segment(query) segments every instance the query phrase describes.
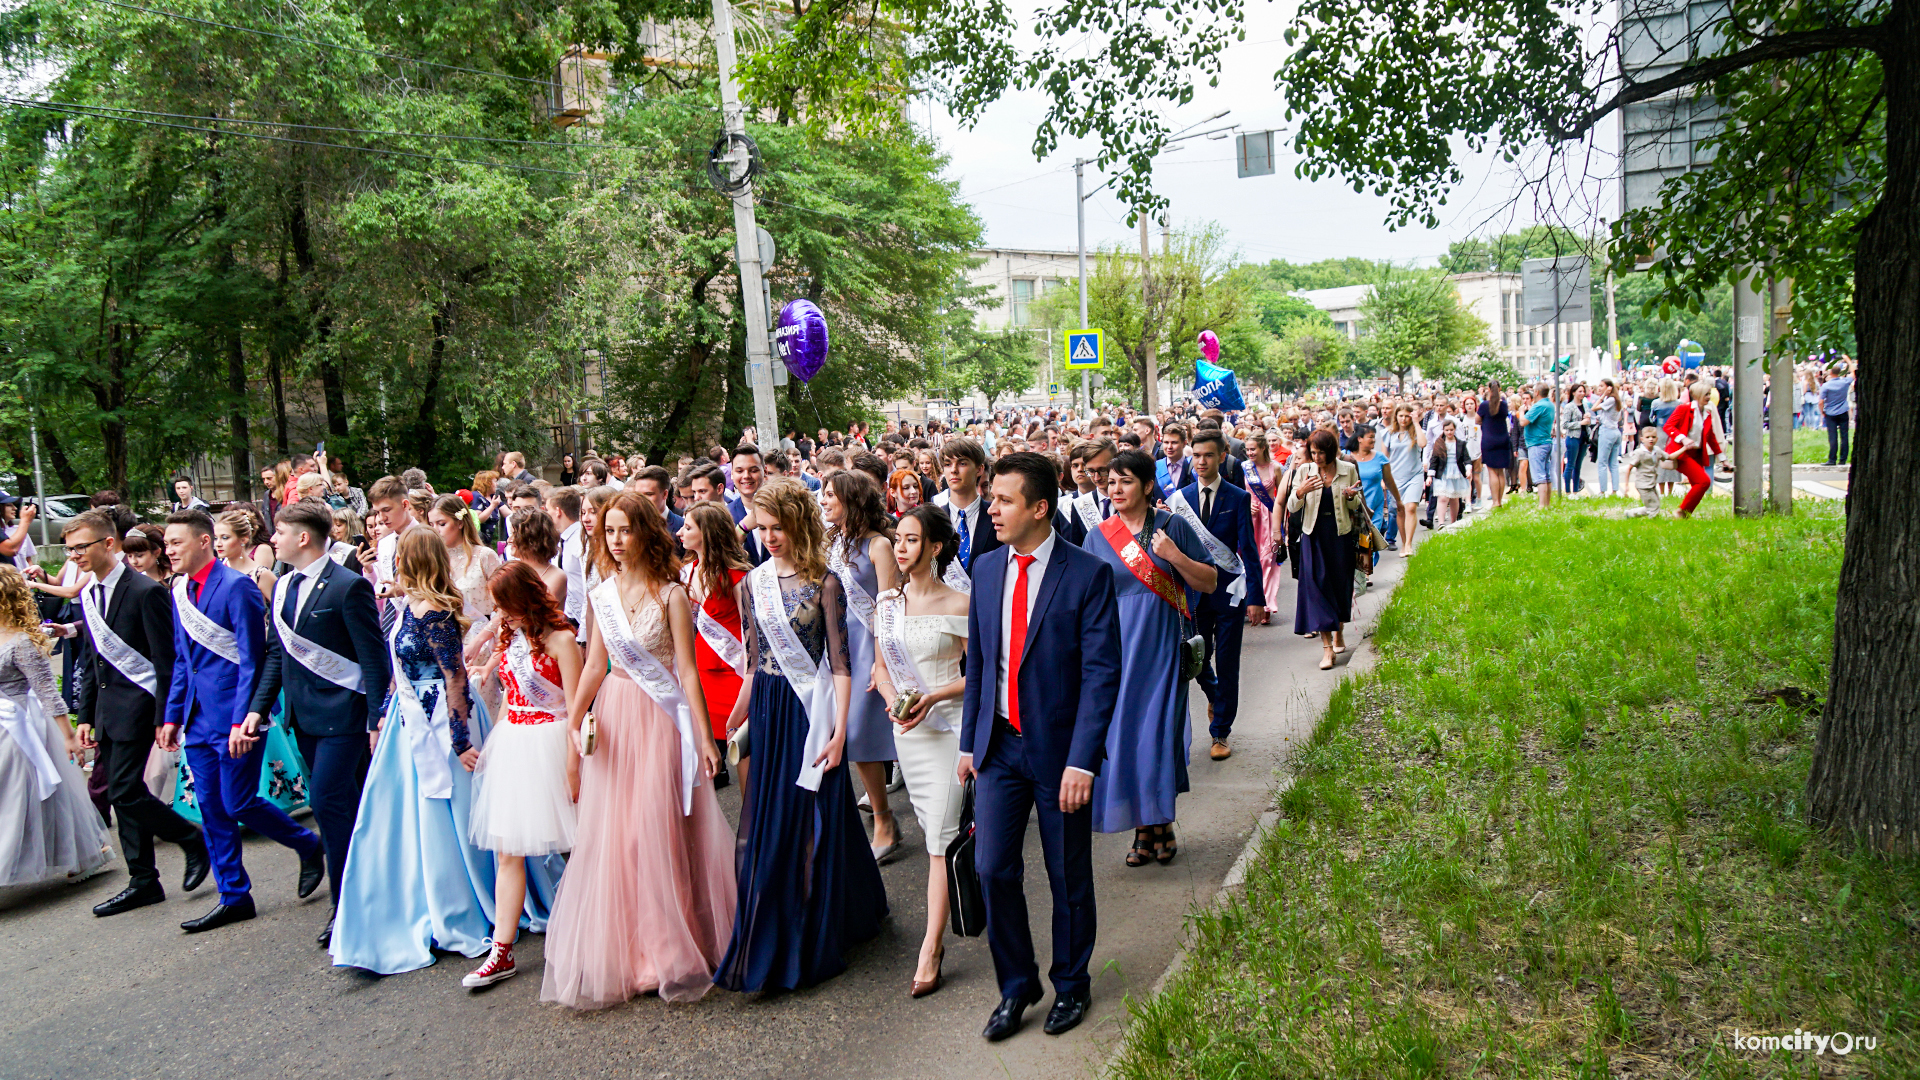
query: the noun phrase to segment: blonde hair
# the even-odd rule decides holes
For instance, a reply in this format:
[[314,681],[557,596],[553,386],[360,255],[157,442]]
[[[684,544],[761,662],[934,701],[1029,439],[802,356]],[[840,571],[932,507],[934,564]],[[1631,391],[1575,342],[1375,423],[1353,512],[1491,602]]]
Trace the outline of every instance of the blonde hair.
[[821,582],[826,574],[826,541],[824,520],[812,494],[804,484],[796,480],[778,477],[766,480],[754,496],[754,506],[774,517],[786,539],[788,561],[794,566],[803,580],[809,583]]
[[40,624],[40,616],[34,596],[24,576],[12,565],[0,564],[0,628],[15,630],[21,633],[43,653],[51,653],[51,642]]
[[327,479],[320,474],[316,472],[301,475],[296,482],[296,495],[300,498],[306,498],[315,492],[324,492],[327,488]]
[[413,528],[401,533],[397,544],[395,564],[396,576],[409,599],[422,601],[434,607],[453,612],[463,638],[470,622],[464,614],[464,599],[453,583],[447,548],[437,533],[430,528]]
[[246,546],[251,547],[251,543],[256,533],[255,517],[247,509],[233,509],[221,513],[216,519],[216,523],[225,526]]
[[1678,397],[1678,388],[1674,380],[1670,378],[1662,378],[1658,384],[1659,393],[1662,401],[1676,401]]

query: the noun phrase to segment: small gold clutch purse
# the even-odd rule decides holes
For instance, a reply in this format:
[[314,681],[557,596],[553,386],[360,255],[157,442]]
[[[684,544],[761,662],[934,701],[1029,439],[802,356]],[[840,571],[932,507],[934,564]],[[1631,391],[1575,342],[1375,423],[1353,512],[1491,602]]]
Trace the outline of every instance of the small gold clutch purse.
[[595,714],[590,710],[583,719],[581,729],[581,736],[582,752],[584,756],[591,756],[597,747],[597,723]]
[[888,712],[896,722],[904,722],[908,716],[924,696],[920,691],[909,689],[898,693]]

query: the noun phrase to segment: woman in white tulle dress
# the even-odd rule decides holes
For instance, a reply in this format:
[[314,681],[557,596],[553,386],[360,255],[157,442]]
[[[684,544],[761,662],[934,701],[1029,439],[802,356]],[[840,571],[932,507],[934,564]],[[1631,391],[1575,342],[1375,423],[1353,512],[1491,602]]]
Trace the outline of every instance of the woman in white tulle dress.
[[77,735],[58,692],[33,597],[24,577],[12,566],[0,565],[0,886],[24,885],[61,877],[77,878],[99,868],[112,857],[104,822],[87,795],[86,780],[75,761],[80,752]]

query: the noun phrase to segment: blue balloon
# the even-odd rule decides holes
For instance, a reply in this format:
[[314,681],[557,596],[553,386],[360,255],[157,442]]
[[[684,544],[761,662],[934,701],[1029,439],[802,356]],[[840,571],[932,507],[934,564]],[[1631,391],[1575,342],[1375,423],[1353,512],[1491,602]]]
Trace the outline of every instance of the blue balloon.
[[791,301],[782,308],[773,337],[776,354],[794,377],[805,383],[817,374],[827,360],[829,346],[828,329],[824,314],[812,301],[803,298]]
[[1202,360],[1196,360],[1196,385],[1193,393],[1198,402],[1208,408],[1215,408],[1230,412],[1245,409],[1245,401],[1238,387],[1235,371]]

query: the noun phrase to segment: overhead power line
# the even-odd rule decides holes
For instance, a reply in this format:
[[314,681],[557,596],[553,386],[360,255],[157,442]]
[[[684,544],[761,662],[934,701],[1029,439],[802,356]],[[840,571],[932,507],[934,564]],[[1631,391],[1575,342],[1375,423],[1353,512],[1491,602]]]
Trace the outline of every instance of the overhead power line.
[[446,157],[422,153],[285,137],[246,131],[208,127],[203,125],[175,123],[114,114],[91,107],[4,96],[0,96],[0,103],[38,109],[65,115],[189,131],[204,134],[216,134],[289,144],[421,160],[430,162],[467,164],[525,172],[586,178],[589,173],[477,159]]

